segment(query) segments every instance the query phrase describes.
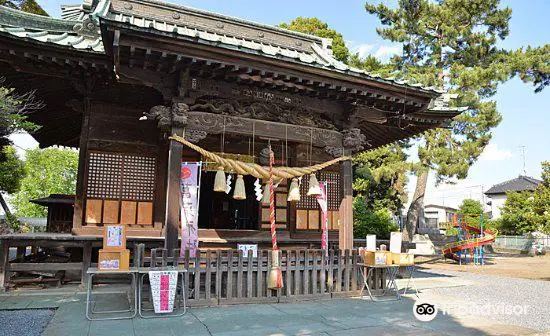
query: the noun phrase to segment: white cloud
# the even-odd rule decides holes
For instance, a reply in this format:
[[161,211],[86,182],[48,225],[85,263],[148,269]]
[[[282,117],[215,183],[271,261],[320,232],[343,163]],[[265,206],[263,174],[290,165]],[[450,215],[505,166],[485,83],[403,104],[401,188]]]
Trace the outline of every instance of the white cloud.
[[382,45],[375,51],[374,56],[378,59],[383,60],[387,60],[393,56],[397,54],[401,54],[402,53],[402,49],[401,45]]
[[513,156],[511,151],[504,149],[499,149],[497,144],[488,144],[482,153],[479,158],[480,160],[491,161],[500,161],[508,159],[512,157]]
[[360,44],[355,50],[359,55],[359,57],[363,58],[369,55],[375,46],[376,45],[370,44]]

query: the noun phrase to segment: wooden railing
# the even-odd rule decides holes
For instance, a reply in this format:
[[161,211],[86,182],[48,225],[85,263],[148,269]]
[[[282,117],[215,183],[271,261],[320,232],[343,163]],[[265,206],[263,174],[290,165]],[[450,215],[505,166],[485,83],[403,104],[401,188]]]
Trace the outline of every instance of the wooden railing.
[[[168,266],[177,264],[182,265],[189,271],[183,274],[186,285],[186,296],[191,306],[263,302],[292,302],[290,301],[358,295],[362,279],[358,273],[357,263],[359,257],[356,250],[350,251],[330,250],[327,257],[321,250],[280,250],[280,264],[284,285],[283,289],[273,290],[267,288],[267,280],[272,263],[270,250],[259,250],[254,257],[251,250],[247,256],[236,250],[202,250],[193,258],[189,258],[189,251],[185,251],[182,257],[169,257],[165,249],[152,249],[146,255],[143,245],[138,245],[135,252],[137,257],[136,262],[143,267]],[[375,276],[371,285],[372,289],[381,289],[384,285],[385,274],[381,273]],[[179,256],[179,250],[175,250],[173,255]]]

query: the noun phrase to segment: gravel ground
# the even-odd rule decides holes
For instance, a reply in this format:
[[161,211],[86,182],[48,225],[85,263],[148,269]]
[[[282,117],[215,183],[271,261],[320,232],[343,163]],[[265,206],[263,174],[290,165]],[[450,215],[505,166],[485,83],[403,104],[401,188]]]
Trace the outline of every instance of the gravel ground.
[[33,309],[29,310],[6,310],[0,311],[0,336],[24,335],[27,336],[39,336],[54,315],[55,311],[50,309]]
[[[427,289],[422,291],[423,294],[449,297],[456,297],[456,301],[451,301],[451,305],[462,306],[469,311],[468,315],[481,315],[487,318],[544,332],[550,332],[550,281],[533,280],[487,275],[432,269],[429,273],[438,273],[455,277],[472,282],[471,286],[452,287]],[[517,310],[518,314],[502,311],[507,306],[527,306],[525,315]]]

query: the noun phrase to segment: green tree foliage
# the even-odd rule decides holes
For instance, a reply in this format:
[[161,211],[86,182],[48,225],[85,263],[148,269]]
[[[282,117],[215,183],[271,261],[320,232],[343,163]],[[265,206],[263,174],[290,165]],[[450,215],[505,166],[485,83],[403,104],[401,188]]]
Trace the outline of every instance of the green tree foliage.
[[462,203],[459,207],[459,210],[460,214],[474,216],[478,216],[483,213],[483,207],[481,203],[479,201],[471,199],[464,199]]
[[0,0],[0,5],[12,8],[17,9],[30,13],[39,15],[48,16],[48,15],[42,8],[35,0]]
[[466,222],[471,225],[479,226],[480,220],[481,215],[483,220],[484,224],[487,224],[488,218],[484,213],[482,203],[476,200],[470,199],[464,199],[462,203],[459,207],[459,214],[465,217]]
[[542,171],[543,183],[539,185],[534,192],[513,192],[507,193],[507,198],[505,204],[501,209],[501,217],[499,221],[499,229],[501,233],[514,235],[517,234],[527,234],[535,231],[539,231],[550,234],[550,162],[547,161],[542,163]]
[[54,148],[49,148],[45,149],[37,149],[27,150],[25,156],[25,171],[26,175],[21,182],[21,188],[13,197],[12,203],[18,216],[29,217],[45,217],[47,212],[45,207],[30,203],[29,200],[47,196],[54,193],[71,194],[75,193],[76,178],[78,165],[78,152],[70,149]]
[[535,191],[533,197],[533,208],[535,224],[539,230],[547,234],[550,234],[550,161],[546,161],[542,163],[542,174],[543,182]]
[[21,185],[21,180],[24,176],[24,162],[20,160],[16,153],[15,148],[11,146],[5,146],[3,149],[3,154],[4,160],[0,161],[0,191],[8,193],[14,193],[18,191]]
[[404,188],[407,182],[406,173],[411,168],[410,164],[406,162],[407,156],[400,144],[393,144],[357,154],[353,159],[355,168],[355,176],[352,188],[356,191],[357,195],[362,197],[367,209],[371,211],[375,211],[381,209],[386,209],[397,215],[407,200],[407,195]]
[[3,197],[2,193],[13,193],[19,190],[22,178],[24,177],[24,169],[23,162],[18,157],[14,147],[10,146],[4,146],[1,153],[0,166],[0,205],[7,216],[11,215],[10,210]]
[[367,234],[376,234],[377,238],[382,239],[389,239],[390,235],[390,232],[399,230],[397,224],[393,221],[392,216],[389,210],[384,208],[374,210],[369,208],[367,203],[363,197],[355,197],[353,202],[354,220],[354,224],[353,226],[355,238],[365,238]]
[[[25,131],[34,131],[38,129],[38,126],[27,120],[27,114],[31,111],[39,109],[43,107],[42,103],[36,99],[33,91],[23,95],[19,95],[14,92],[14,89],[2,87],[4,80],[0,78],[0,144],[5,145],[10,144],[10,141],[6,138],[14,132]],[[0,154],[0,161],[3,157]]]
[[343,62],[347,62],[350,54],[342,35],[333,29],[329,28],[328,24],[316,18],[310,18],[298,17],[289,23],[283,23],[277,26],[286,29],[317,36],[324,38],[328,38],[332,39],[332,50],[335,58]]
[[515,235],[529,233],[537,229],[534,219],[533,212],[533,193],[524,191],[526,192],[508,192],[505,204],[501,209],[501,217],[499,221],[499,233],[504,234]]
[[0,202],[5,214],[9,215],[10,211],[5,201],[1,192],[13,193],[17,190],[23,175],[20,165],[21,163],[17,157],[14,148],[9,146],[11,142],[8,137],[14,132],[25,131],[35,131],[38,127],[27,120],[27,113],[33,110],[42,108],[42,103],[36,100],[33,91],[23,95],[17,95],[13,89],[2,87],[4,80],[0,77],[0,178]]
[[[367,233],[389,238],[389,233],[396,227],[392,220],[391,215],[396,214],[406,201],[406,194],[404,190],[406,183],[406,177],[405,172],[411,167],[406,162],[405,150],[407,142],[400,142],[395,144],[376,149],[358,154],[354,159],[355,170],[353,187],[357,194],[354,203],[354,235],[358,238],[364,238]],[[305,18],[299,17],[289,23],[282,23],[280,27],[296,31],[333,39],[332,47],[335,58],[352,66],[372,72],[388,71],[385,65],[372,56],[361,59],[358,54],[351,55],[341,34],[332,29],[325,23],[316,18]]]
[[426,131],[419,140],[418,155],[420,161],[417,171],[417,184],[407,218],[406,237],[412,238],[422,207],[429,169],[435,170],[438,182],[465,178],[471,165],[475,162],[491,138],[491,132],[502,120],[496,108],[496,102],[489,100],[496,92],[498,85],[517,75],[525,81],[533,82],[539,92],[548,82],[549,66],[550,62],[548,46],[509,51],[497,48],[497,42],[508,35],[511,9],[501,7],[498,0],[443,0],[439,1],[419,0],[399,0],[397,8],[390,8],[384,4],[366,4],[366,11],[379,17],[383,27],[377,29],[378,34],[385,39],[403,44],[403,55],[394,57],[392,61],[397,77],[415,80],[424,84],[446,89],[452,93],[460,93],[455,105],[468,107],[467,111],[456,117],[451,128]]

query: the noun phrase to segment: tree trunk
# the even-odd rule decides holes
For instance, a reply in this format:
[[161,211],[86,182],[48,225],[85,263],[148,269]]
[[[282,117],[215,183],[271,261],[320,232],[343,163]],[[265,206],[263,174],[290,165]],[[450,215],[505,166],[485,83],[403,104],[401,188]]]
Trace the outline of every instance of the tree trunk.
[[412,201],[409,208],[407,213],[407,217],[404,229],[403,236],[403,240],[411,241],[413,237],[416,232],[416,228],[419,222],[418,220],[423,221],[424,196],[425,192],[427,183],[429,170],[428,168],[424,168],[417,173],[417,180],[415,190]]
[[0,192],[0,204],[6,215],[6,216],[12,213],[10,211],[8,206],[4,199],[2,194]]

